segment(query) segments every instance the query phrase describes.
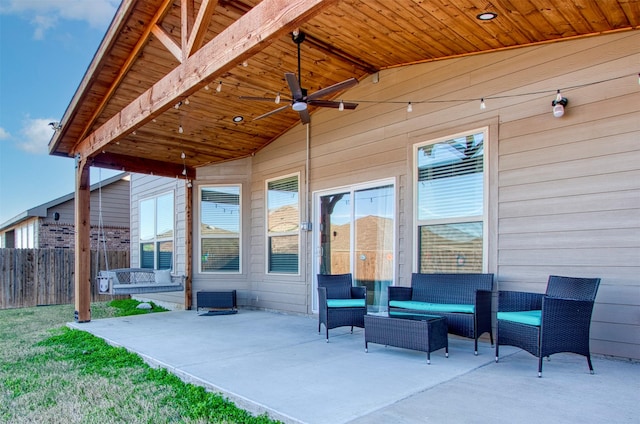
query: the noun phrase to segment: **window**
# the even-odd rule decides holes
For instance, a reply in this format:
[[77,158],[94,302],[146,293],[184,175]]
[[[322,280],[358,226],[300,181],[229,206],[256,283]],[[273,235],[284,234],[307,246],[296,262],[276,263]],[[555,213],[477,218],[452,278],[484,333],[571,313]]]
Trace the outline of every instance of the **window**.
[[240,264],[240,233],[241,223],[240,186],[209,186],[200,188],[200,272],[214,272],[239,273],[241,269]]
[[416,173],[417,177],[416,185],[417,255],[418,272],[483,272],[483,258],[484,200],[485,185],[484,170],[484,143],[487,138],[487,130],[483,129],[448,138],[418,145],[415,152]]
[[267,273],[299,274],[299,179],[298,175],[294,175],[275,180],[267,181]]
[[30,222],[25,225],[20,226],[15,229],[15,248],[28,248],[32,249],[35,248],[35,222]]
[[174,237],[174,197],[173,193],[167,193],[162,195],[140,201],[139,207],[140,245],[140,268],[165,269],[172,269],[173,265]]

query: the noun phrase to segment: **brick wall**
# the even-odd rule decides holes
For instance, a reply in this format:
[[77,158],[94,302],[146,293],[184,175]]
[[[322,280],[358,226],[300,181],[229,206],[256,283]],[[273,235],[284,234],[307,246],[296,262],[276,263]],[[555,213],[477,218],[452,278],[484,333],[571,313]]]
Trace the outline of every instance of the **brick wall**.
[[[73,249],[75,241],[75,233],[73,224],[56,223],[41,223],[39,229],[39,248],[64,248]],[[130,247],[130,233],[129,228],[119,227],[105,227],[103,230],[106,237],[106,251],[128,251]],[[92,226],[90,235],[91,243],[91,250],[98,250],[99,238],[99,233],[98,228]],[[101,242],[99,248],[104,248]]]

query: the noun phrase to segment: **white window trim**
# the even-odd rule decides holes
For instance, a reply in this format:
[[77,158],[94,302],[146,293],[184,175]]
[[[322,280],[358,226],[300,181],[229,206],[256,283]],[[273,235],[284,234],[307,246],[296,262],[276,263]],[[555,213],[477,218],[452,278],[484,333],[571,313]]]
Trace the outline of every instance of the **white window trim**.
[[[301,204],[302,196],[300,195],[301,181],[301,177],[300,172],[296,172],[284,175],[283,175],[265,180],[265,222],[265,257],[265,274],[269,275],[288,276],[300,276],[301,272],[301,264],[302,246],[300,222],[301,222]],[[269,193],[268,186],[269,182],[285,179],[294,176],[298,177],[298,230],[294,232],[284,233],[279,233],[279,235],[298,235],[298,256],[297,273],[289,273],[269,272],[269,237],[268,224],[269,214],[268,199]]]
[[[489,186],[491,142],[490,141],[490,130],[488,125],[420,142],[414,144],[412,150],[412,165],[413,203],[412,208],[413,222],[412,231],[413,235],[412,248],[413,265],[412,266],[413,272],[418,272],[418,243],[419,233],[418,228],[424,220],[418,220],[418,174],[417,170],[418,166],[417,152],[420,147],[426,146],[480,132],[484,132],[483,150],[483,216],[466,217],[458,220],[452,219],[445,222],[474,222],[478,220],[482,220],[483,234],[483,241],[482,264],[483,272],[488,272],[489,264],[489,226],[490,222],[489,209],[489,192],[491,191]],[[430,220],[429,223],[438,223],[438,220]]]
[[[196,222],[194,219],[194,224],[197,225],[197,248],[195,249],[197,252],[197,274],[204,275],[241,275],[243,272],[243,188],[241,183],[233,183],[231,184],[203,184],[198,186],[197,194],[198,214],[198,218]],[[239,232],[238,236],[239,254],[239,264],[238,271],[202,271],[202,231],[201,227],[202,219],[202,204],[201,197],[202,189],[211,188],[214,187],[239,187]],[[215,237],[206,237],[210,239]]]
[[[319,238],[320,204],[320,197],[342,191],[348,191],[351,193],[362,190],[388,185],[392,185],[394,190],[393,216],[394,222],[392,240],[393,238],[393,248],[394,262],[392,280],[392,285],[396,285],[398,268],[398,251],[399,247],[398,243],[399,225],[399,183],[397,177],[392,177],[370,181],[314,191],[312,194],[313,204],[313,222],[318,224],[314,225],[312,241],[313,247],[312,295],[312,313],[318,313],[317,283],[317,279],[316,275],[319,269],[321,256],[319,248],[320,242]],[[350,265],[352,269],[356,262],[355,251],[350,252]],[[354,231],[350,232],[350,246],[354,246],[355,242],[354,237]],[[354,206],[352,201],[351,211],[351,215],[354,216]]]

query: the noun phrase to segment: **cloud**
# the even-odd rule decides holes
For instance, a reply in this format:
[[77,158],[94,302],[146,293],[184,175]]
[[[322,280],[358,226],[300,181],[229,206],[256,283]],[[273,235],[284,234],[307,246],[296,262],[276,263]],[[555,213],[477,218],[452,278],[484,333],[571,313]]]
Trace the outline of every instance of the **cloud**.
[[17,143],[18,148],[29,153],[40,154],[48,154],[48,144],[53,135],[53,131],[49,124],[55,119],[41,118],[32,119],[28,118],[23,122],[23,126],[20,132],[21,135]]
[[91,26],[98,29],[106,29],[114,16],[121,0],[3,0],[0,10],[0,14],[14,14],[22,16],[29,20],[34,27],[34,38],[42,40],[46,31],[54,27],[61,20],[68,20],[85,21]]
[[0,140],[10,139],[10,133],[7,132],[4,128],[0,127]]

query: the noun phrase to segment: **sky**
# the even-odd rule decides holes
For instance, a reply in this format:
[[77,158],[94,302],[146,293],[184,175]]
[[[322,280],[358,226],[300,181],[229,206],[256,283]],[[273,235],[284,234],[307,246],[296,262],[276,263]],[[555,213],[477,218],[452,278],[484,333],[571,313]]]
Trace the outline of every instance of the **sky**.
[[[0,225],[25,211],[75,191],[75,159],[48,155],[48,144],[53,134],[50,122],[61,120],[98,48],[120,4],[120,0],[0,0]],[[117,172],[104,169],[91,168],[91,184],[112,176]]]

